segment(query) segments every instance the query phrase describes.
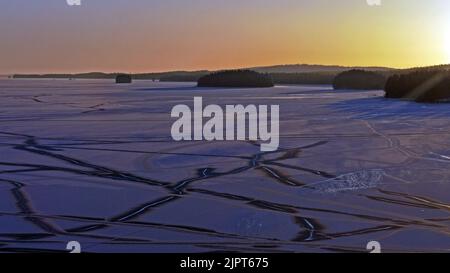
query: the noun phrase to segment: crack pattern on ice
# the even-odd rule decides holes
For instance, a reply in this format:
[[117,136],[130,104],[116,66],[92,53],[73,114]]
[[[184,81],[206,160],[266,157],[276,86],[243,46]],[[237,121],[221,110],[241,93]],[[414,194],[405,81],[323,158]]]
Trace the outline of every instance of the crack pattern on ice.
[[377,187],[381,184],[385,173],[383,170],[379,170],[366,170],[354,172],[349,173],[338,176],[332,179],[317,183],[312,186],[316,192],[323,193],[335,193],[349,191],[354,191],[368,189]]
[[[411,111],[398,120],[398,110],[388,120],[385,116],[349,118],[349,113],[386,110],[383,100],[372,97],[361,102],[361,98],[377,92],[334,92],[332,97],[320,95],[331,92],[329,87],[318,88],[293,86],[262,90],[206,90],[184,85],[161,87],[162,83],[154,83],[156,88],[139,89],[116,89],[102,82],[85,83],[74,81],[70,83],[41,81],[0,81],[0,91],[3,95],[0,105],[0,251],[65,251],[65,242],[73,239],[83,243],[83,251],[128,251],[131,244],[136,251],[180,250],[203,251],[361,251],[360,238],[384,237],[434,235],[443,244],[448,243],[450,230],[448,188],[450,177],[447,154],[450,136],[447,109],[430,107],[423,116],[417,115],[417,105],[389,102],[389,107],[397,108],[407,104]],[[271,153],[260,153],[258,143],[246,142],[221,146],[199,142],[192,146],[176,144],[165,133],[170,123],[166,117],[172,105],[191,98],[194,92],[207,96],[212,103],[220,96],[220,103],[260,99],[279,102],[284,110],[282,145],[287,148]],[[289,94],[279,95],[289,90],[306,93],[302,100],[293,100]],[[422,249],[439,251],[441,246],[420,245]],[[422,181],[440,182],[430,187]],[[80,198],[73,201],[71,194]],[[123,189],[123,193],[117,194],[117,189]]]

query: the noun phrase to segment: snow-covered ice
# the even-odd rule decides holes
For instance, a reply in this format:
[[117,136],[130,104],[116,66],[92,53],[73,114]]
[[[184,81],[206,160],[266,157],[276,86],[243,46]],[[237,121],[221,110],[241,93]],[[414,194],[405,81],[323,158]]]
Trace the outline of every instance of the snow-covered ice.
[[[211,251],[274,252],[294,251],[315,252],[344,251],[366,251],[367,242],[380,241],[383,251],[449,251],[450,247],[450,104],[433,105],[383,99],[383,91],[334,91],[328,86],[279,86],[267,89],[223,89],[197,88],[191,83],[165,83],[138,81],[130,85],[117,85],[107,80],[12,80],[2,79],[0,87],[0,251],[65,251],[68,241],[79,241],[84,252],[200,252]],[[241,141],[213,142],[174,142],[170,135],[172,107],[178,104],[192,104],[193,96],[202,96],[205,104],[280,104],[280,149],[276,152],[261,152],[258,143]]]

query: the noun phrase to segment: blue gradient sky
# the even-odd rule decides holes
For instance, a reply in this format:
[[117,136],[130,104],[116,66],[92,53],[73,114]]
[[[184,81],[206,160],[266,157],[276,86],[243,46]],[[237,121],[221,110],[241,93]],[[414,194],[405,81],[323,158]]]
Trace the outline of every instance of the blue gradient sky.
[[308,63],[354,65],[370,65],[403,67],[450,63],[450,0],[384,0],[381,7],[369,7],[364,0],[157,0],[82,0],[82,7],[69,7],[64,0],[0,0],[0,74],[13,73],[81,72],[86,71],[118,71],[139,72],[148,71],[212,69],[291,63]]

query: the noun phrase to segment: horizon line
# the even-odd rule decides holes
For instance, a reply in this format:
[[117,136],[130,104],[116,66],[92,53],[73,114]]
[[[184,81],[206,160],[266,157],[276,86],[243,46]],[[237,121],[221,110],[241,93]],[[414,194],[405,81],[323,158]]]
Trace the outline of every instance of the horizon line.
[[2,76],[27,75],[48,75],[67,74],[72,75],[94,73],[115,74],[119,73],[130,74],[154,74],[176,72],[191,72],[189,73],[198,72],[211,72],[227,70],[233,70],[256,69],[287,66],[319,66],[328,67],[351,68],[376,68],[398,70],[405,70],[417,68],[421,68],[443,66],[450,65],[450,63],[444,63],[431,65],[413,66],[405,66],[401,67],[397,66],[379,66],[375,65],[371,66],[359,65],[348,65],[330,64],[326,64],[296,63],[292,63],[290,64],[276,64],[256,66],[251,66],[232,68],[208,69],[184,69],[164,70],[140,72],[112,71],[91,70],[87,70],[80,72],[31,72],[9,73],[4,73],[0,74]]

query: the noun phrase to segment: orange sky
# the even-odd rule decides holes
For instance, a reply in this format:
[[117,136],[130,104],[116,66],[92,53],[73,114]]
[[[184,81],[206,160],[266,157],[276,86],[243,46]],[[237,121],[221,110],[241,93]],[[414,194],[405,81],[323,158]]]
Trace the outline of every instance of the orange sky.
[[44,0],[38,1],[16,0],[0,2],[0,31],[2,38],[0,45],[0,74],[13,73],[39,73],[100,71],[111,72],[148,72],[174,70],[218,69],[294,63],[406,67],[450,63],[450,0],[384,0],[380,7],[371,7],[363,0],[194,0],[190,1],[174,0],[107,0],[84,0],[81,7],[68,7],[63,0]]

